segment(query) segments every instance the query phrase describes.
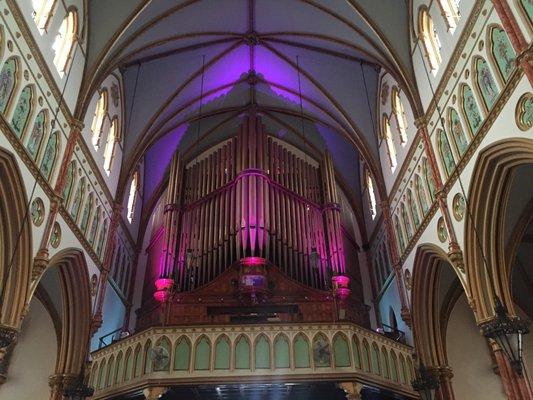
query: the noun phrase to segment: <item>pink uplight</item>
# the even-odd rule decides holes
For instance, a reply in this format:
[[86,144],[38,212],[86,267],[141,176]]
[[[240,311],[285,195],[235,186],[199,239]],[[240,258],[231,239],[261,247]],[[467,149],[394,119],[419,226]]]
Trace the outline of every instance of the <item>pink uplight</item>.
[[170,278],[160,278],[155,281],[155,284],[157,291],[169,290],[173,286],[174,282],[174,280]]

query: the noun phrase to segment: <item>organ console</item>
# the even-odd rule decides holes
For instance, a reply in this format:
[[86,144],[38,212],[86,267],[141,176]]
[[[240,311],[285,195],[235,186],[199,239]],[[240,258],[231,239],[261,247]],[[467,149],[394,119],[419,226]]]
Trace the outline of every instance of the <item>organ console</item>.
[[[142,326],[164,323],[175,324],[186,323],[227,322],[233,318],[256,320],[267,318],[314,321],[349,319],[367,326],[367,317],[361,293],[351,294],[349,278],[360,273],[357,267],[347,272],[341,224],[341,212],[331,155],[326,152],[320,162],[302,154],[290,145],[268,134],[259,116],[252,112],[244,120],[236,136],[212,148],[186,164],[176,151],[170,167],[159,262],[147,267],[147,275],[155,276],[155,302],[145,295],[138,322]],[[158,251],[158,246],[152,246],[152,251]]]

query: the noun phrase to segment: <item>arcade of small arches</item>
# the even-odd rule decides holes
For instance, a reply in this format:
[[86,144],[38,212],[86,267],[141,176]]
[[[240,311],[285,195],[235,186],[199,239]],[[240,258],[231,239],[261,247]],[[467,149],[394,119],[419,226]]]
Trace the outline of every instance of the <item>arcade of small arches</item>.
[[533,400],[533,339],[527,321],[533,319],[533,222],[533,72],[532,57],[533,7],[530,0],[453,0],[390,2],[290,0],[278,3],[265,0],[119,1],[100,3],[93,0],[0,0],[0,398],[87,399],[319,399],[327,391],[332,399]]

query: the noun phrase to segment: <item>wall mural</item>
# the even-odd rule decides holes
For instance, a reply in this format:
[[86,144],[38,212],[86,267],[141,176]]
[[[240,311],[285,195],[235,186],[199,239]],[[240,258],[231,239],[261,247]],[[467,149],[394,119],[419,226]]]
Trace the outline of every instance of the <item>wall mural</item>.
[[26,147],[32,159],[36,160],[42,143],[45,132],[47,121],[47,110],[41,110],[37,115],[35,119],[33,127],[27,143]]
[[102,207],[98,206],[92,222],[88,240],[91,245],[94,245],[94,243],[96,235],[97,230],[100,222],[101,208]]
[[82,216],[80,226],[81,231],[85,233],[87,229],[89,220],[92,213],[92,209],[94,204],[94,194],[90,192],[88,199],[88,200],[85,205]]
[[399,221],[398,216],[395,216],[395,226],[396,234],[399,244],[400,249],[402,253],[405,249],[405,241],[401,227]]
[[455,109],[450,108],[448,118],[449,130],[452,134],[456,147],[458,153],[460,157],[464,155],[468,147],[468,140],[464,131],[459,115]]
[[422,163],[423,169],[423,174],[427,184],[430,195],[431,200],[433,201],[435,200],[436,190],[436,186],[432,172],[430,171],[429,164],[427,158],[424,158]]
[[11,125],[14,130],[18,138],[22,137],[24,131],[28,121],[30,114],[32,106],[33,90],[32,86],[28,85],[23,89],[21,93],[13,114]]
[[413,219],[413,223],[417,229],[419,225],[420,227],[420,220],[418,212],[415,201],[414,200],[412,192],[409,188],[407,191],[407,199],[409,207]]
[[65,208],[69,206],[68,205],[70,197],[74,183],[76,171],[76,163],[73,159],[73,161],[71,161],[67,169],[66,177],[62,195],[63,201]]
[[415,177],[415,187],[419,203],[424,215],[429,211],[429,206],[428,201],[424,187],[421,177],[417,174]]
[[401,212],[402,222],[403,222],[407,235],[408,240],[410,240],[413,236],[413,232],[412,228],[406,208],[404,203],[401,203],[401,208],[400,206]]
[[473,135],[475,135],[482,123],[482,118],[477,103],[475,99],[471,87],[463,83],[462,88],[462,100],[463,102],[462,107],[467,120],[471,131]]
[[49,138],[46,146],[41,164],[40,171],[43,176],[49,181],[51,177],[51,173],[54,167],[58,152],[59,148],[59,133],[56,131],[51,134]]
[[109,220],[105,219],[103,225],[102,230],[101,228],[100,235],[98,241],[96,252],[99,257],[102,257],[103,244],[104,244],[106,232],[107,232],[108,221]]
[[[511,74],[515,68],[515,64],[516,54],[506,33],[502,28],[496,27],[491,28],[491,51],[499,71],[504,82],[507,82]],[[533,4],[533,2],[529,1]]]
[[520,0],[520,3],[528,19],[530,24],[533,24],[533,0]]
[[13,56],[4,63],[4,64],[0,73],[0,111],[3,115],[6,110],[12,95],[15,87],[17,74],[18,64],[17,60]]
[[71,217],[76,221],[78,217],[78,216],[84,196],[86,187],[85,186],[85,177],[82,177],[79,182],[75,194],[72,205],[71,213]]
[[449,177],[453,172],[455,168],[455,162],[451,148],[447,137],[445,132],[441,130],[438,130],[437,135],[438,144],[438,148],[442,163],[445,168],[446,177]]
[[483,59],[479,57],[475,60],[476,80],[477,84],[483,98],[487,110],[491,110],[497,99],[499,94],[499,90],[494,79],[487,62]]

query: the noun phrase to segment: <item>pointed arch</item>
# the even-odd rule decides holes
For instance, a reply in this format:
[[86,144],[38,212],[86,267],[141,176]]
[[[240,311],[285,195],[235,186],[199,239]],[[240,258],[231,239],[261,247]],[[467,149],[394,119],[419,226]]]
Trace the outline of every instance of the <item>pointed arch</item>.
[[108,111],[108,92],[106,88],[102,88],[99,93],[99,97],[96,106],[95,111],[91,125],[91,140],[92,144],[97,151],[100,146],[100,142],[105,119]]
[[267,336],[263,334],[259,334],[255,340],[254,347],[255,369],[271,369],[271,345],[269,340]]
[[399,220],[398,215],[394,215],[394,226],[399,247],[399,248],[402,254],[406,247],[406,244],[402,227]]
[[385,379],[390,379],[389,358],[388,352],[386,348],[383,345],[381,348],[381,358],[382,374]]
[[50,134],[47,142],[41,162],[40,171],[44,178],[50,183],[52,179],[61,144],[60,140],[59,131],[55,131]]
[[365,168],[365,178],[366,188],[368,192],[368,198],[370,210],[371,218],[375,219],[377,215],[377,205],[375,192],[374,185],[374,181],[372,176],[368,168]]
[[104,169],[109,177],[112,168],[115,157],[116,149],[116,145],[119,140],[119,134],[118,117],[114,116],[112,120],[110,128],[108,134],[106,144],[104,151]]
[[445,173],[447,179],[452,175],[454,170],[456,166],[454,157],[445,131],[438,129],[437,134],[438,148],[440,160],[444,168]]
[[99,390],[104,389],[105,385],[105,379],[106,363],[106,359],[103,359],[99,366],[98,372],[98,376],[96,384],[96,388]]
[[275,337],[274,342],[274,366],[276,369],[281,368],[290,368],[290,347],[288,338],[285,334],[281,333]]
[[370,347],[368,342],[365,337],[362,342],[361,350],[362,358],[362,366],[365,372],[371,372],[371,364],[370,351]]
[[394,172],[397,166],[397,155],[395,146],[393,140],[391,130],[390,121],[389,117],[385,114],[383,114],[382,119],[382,138],[385,142],[391,171]]
[[147,374],[151,373],[153,369],[152,366],[152,360],[150,359],[152,347],[152,342],[149,338],[144,345],[144,363],[143,374]]
[[104,222],[102,228],[100,231],[98,242],[96,250],[97,255],[101,258],[103,257],[104,244],[105,242],[108,224],[108,219],[106,218],[105,217]]
[[354,360],[354,364],[355,368],[361,369],[363,368],[362,363],[362,358],[360,342],[356,334],[352,334],[352,344]]
[[462,106],[461,108],[464,116],[468,124],[469,130],[472,136],[476,135],[479,129],[482,124],[483,120],[482,116],[472,90],[468,84],[463,83],[461,86],[461,102]]
[[60,26],[52,47],[54,54],[53,62],[60,76],[63,77],[67,70],[70,64],[74,48],[78,38],[78,17],[77,10],[72,8],[69,9]]
[[407,119],[405,113],[404,107],[401,99],[399,90],[397,86],[393,86],[391,93],[391,100],[392,110],[396,120],[401,145],[404,146],[406,145],[408,140],[407,133]]
[[121,382],[122,376],[123,376],[122,372],[122,368],[123,354],[121,350],[117,355],[116,362],[114,373],[113,381],[112,385],[115,385]]
[[418,19],[418,34],[424,48],[428,66],[435,77],[442,62],[441,50],[441,44],[428,9],[425,5],[419,8]]
[[70,214],[74,221],[77,223],[80,212],[80,210],[85,198],[86,186],[86,178],[82,176],[78,183],[77,187],[72,203],[71,210]]
[[341,367],[351,367],[351,361],[349,345],[348,338],[341,332],[337,332],[333,338],[333,349],[334,363],[336,368]]
[[496,83],[487,61],[483,57],[477,56],[472,59],[473,66],[472,71],[474,71],[473,77],[476,89],[483,100],[483,104],[486,114],[491,110],[499,96],[500,91]]
[[516,67],[516,53],[505,30],[500,25],[492,24],[487,30],[487,39],[486,43],[490,43],[489,58],[494,65],[496,71],[503,84],[507,82],[514,71]]
[[172,346],[170,341],[168,337],[164,335],[157,340],[157,341],[155,345],[157,347],[158,346],[164,349],[167,353],[169,358],[168,359],[168,363],[159,367],[154,364],[153,366],[153,370],[154,372],[163,371],[169,371],[170,367],[170,359],[172,352]]
[[20,327],[23,312],[30,293],[30,285],[32,265],[32,240],[30,220],[26,215],[28,202],[23,179],[16,158],[10,153],[0,148],[0,175],[2,179],[0,186],[0,289],[0,312],[0,324],[16,328]]
[[49,126],[49,121],[48,110],[44,109],[39,112],[36,117],[30,134],[27,141],[26,145],[26,149],[32,159],[36,162],[40,153],[40,152],[44,138],[48,134]]
[[314,336],[313,341],[313,361],[315,367],[330,367],[332,363],[331,362],[331,347],[328,339],[326,335],[320,332]]
[[210,370],[211,348],[211,340],[205,335],[201,335],[198,339],[195,344],[194,351],[194,370]]
[[107,388],[111,386],[112,384],[113,371],[115,366],[115,359],[114,355],[111,355],[108,362],[107,370],[105,378],[105,382],[104,387]]
[[415,230],[419,227],[421,222],[420,217],[418,211],[417,205],[414,199],[411,189],[407,189],[407,201],[410,212]]
[[293,342],[294,360],[295,368],[310,368],[311,366],[310,345],[309,340],[306,335],[302,333],[299,333],[294,337]]
[[30,84],[23,88],[18,98],[17,104],[16,104],[11,121],[11,125],[16,135],[19,139],[23,137],[34,106],[34,88],[32,84]]
[[127,218],[130,223],[132,223],[134,216],[140,185],[140,174],[138,168],[133,175],[130,185],[127,206]]
[[419,174],[415,174],[415,188],[418,202],[419,206],[422,211],[422,215],[425,216],[429,210],[429,206],[425,187],[423,182],[422,179]]
[[431,202],[434,202],[436,197],[436,186],[434,178],[431,170],[429,166],[429,163],[427,157],[422,158],[422,168],[423,174],[428,190],[430,196]]
[[445,22],[450,33],[453,34],[461,17],[459,10],[459,4],[460,0],[438,0],[437,2],[440,8]]
[[123,376],[122,382],[126,382],[130,380],[132,378],[133,366],[133,351],[131,347],[129,347],[126,352],[125,359],[124,378]]
[[0,72],[0,113],[7,117],[13,99],[13,95],[20,81],[20,74],[19,59],[13,55],[5,61]]
[[80,223],[80,229],[85,235],[87,232],[88,224],[94,211],[93,209],[94,207],[94,193],[91,191],[85,204],[82,215]]
[[[448,110],[447,123],[448,127],[448,131],[451,134],[455,148],[460,159],[464,155],[469,145],[469,141],[470,137],[468,137],[463,127],[463,124],[456,110],[450,107]],[[449,147],[449,141],[448,144]]]
[[370,350],[371,368],[373,374],[380,375],[382,374],[382,366],[380,360],[380,351],[378,345],[374,342],[373,341]]
[[56,0],[32,0],[33,12],[33,19],[41,35],[45,33],[51,19]]
[[409,216],[404,202],[400,202],[400,212],[402,223],[405,229],[407,236],[407,242],[409,242],[412,238],[414,233],[411,224]]
[[143,353],[142,348],[140,343],[138,343],[134,350],[133,363],[134,367],[133,374],[133,378],[137,378],[141,376],[143,369]]
[[395,382],[399,382],[398,369],[398,359],[395,352],[392,349],[390,352],[390,379],[394,381]]
[[75,160],[72,160],[69,164],[66,175],[65,182],[62,194],[62,199],[65,209],[68,209],[70,204],[72,190],[76,181],[77,173],[77,165]]
[[249,338],[246,335],[242,334],[235,340],[235,348],[234,355],[235,353],[234,368],[237,369],[250,369],[251,365],[251,347]]
[[229,338],[226,334],[222,334],[216,339],[215,343],[215,347],[214,370],[229,370],[231,366],[231,342]]
[[174,356],[173,369],[180,371],[187,371],[190,369],[191,355],[191,343],[188,337],[183,335],[184,336],[179,337],[174,346]]

